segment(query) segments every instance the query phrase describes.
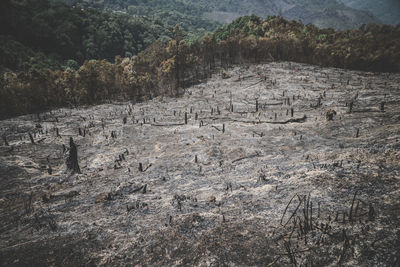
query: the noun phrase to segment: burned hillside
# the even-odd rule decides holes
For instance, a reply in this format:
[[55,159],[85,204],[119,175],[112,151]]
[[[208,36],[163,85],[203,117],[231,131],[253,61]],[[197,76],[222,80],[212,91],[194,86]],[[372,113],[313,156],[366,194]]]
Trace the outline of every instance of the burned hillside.
[[[44,265],[197,265],[201,266],[234,265],[286,266],[293,265],[397,266],[400,259],[399,205],[400,149],[400,74],[359,72],[287,62],[265,64],[237,66],[216,72],[205,82],[186,88],[180,98],[160,96],[141,103],[120,102],[72,109],[66,108],[8,119],[0,122],[2,141],[0,148],[0,200],[1,222],[0,263],[5,266]],[[76,150],[78,167],[71,158],[71,137]]]

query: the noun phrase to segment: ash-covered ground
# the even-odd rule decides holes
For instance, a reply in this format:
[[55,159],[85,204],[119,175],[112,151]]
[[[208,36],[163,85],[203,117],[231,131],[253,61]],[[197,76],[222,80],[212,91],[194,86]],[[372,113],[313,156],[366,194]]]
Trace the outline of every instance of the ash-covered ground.
[[[130,266],[165,266],[186,265],[209,266],[400,266],[400,75],[367,73],[284,62],[259,65],[237,66],[217,74],[205,82],[186,89],[181,98],[160,97],[143,103],[115,103],[75,109],[62,109],[0,121],[0,130],[3,137],[0,149],[0,266],[76,266],[83,265]],[[81,174],[71,172],[66,166],[71,136],[77,147]],[[333,116],[333,120],[326,120],[327,112]]]

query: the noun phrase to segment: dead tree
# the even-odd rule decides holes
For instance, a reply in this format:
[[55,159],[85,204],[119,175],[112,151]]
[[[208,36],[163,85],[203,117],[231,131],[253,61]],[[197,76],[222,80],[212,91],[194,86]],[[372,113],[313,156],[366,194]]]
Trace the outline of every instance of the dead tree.
[[72,137],[70,137],[70,149],[69,156],[66,161],[67,167],[70,171],[71,169],[73,173],[77,173],[79,174],[81,173],[80,168],[78,162],[78,158],[77,149]]

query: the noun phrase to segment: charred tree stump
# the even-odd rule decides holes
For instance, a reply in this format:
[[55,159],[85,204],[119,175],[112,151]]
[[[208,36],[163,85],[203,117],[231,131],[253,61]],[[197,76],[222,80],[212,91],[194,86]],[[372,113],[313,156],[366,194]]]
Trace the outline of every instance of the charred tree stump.
[[185,124],[188,124],[188,119],[187,112],[185,112]]
[[380,105],[380,111],[383,112],[385,111],[384,106],[385,106],[385,102],[381,102]]
[[369,221],[373,221],[375,218],[375,211],[372,205],[372,203],[369,203],[368,219]]
[[3,136],[3,139],[5,146],[9,146],[9,144],[6,138],[6,136]]
[[357,191],[355,191],[352,202],[349,215],[349,220],[352,224],[353,222],[353,210],[355,199],[356,199]]
[[34,139],[31,133],[28,133],[30,140],[32,144],[36,144],[35,143]]
[[352,100],[349,104],[349,109],[348,113],[352,113],[354,103],[353,102]]
[[77,149],[72,137],[70,137],[70,149],[69,156],[67,159],[67,163],[66,161],[67,167],[68,169],[73,171],[73,173],[81,173],[80,168],[78,162],[78,158]]
[[142,172],[143,172],[143,167],[142,163],[139,163],[139,171]]

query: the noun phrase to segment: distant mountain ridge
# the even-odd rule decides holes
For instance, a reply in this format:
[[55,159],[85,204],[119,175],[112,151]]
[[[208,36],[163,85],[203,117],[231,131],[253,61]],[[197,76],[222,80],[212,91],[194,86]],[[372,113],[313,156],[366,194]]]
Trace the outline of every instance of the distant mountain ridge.
[[[221,0],[217,1],[209,0],[128,0],[60,0],[66,3],[73,5],[81,5],[87,7],[94,7],[107,10],[116,10],[133,15],[149,16],[163,19],[170,23],[181,23],[185,30],[192,29],[197,29],[199,33],[202,30],[210,31],[216,26],[206,22],[210,20],[217,21],[221,23],[228,23],[240,16],[253,14],[263,17],[270,15],[280,15],[287,19],[300,20],[305,24],[311,23],[321,28],[331,28],[342,29],[357,28],[364,24],[373,23],[381,24],[383,21],[374,15],[380,15],[384,17],[382,13],[370,13],[371,10],[366,7],[361,10],[358,6],[357,2],[363,2],[360,0]],[[167,16],[173,16],[172,20]]]
[[[331,28],[342,29],[357,28],[364,24],[373,23],[381,24],[382,21],[369,12],[364,10],[359,10],[345,5],[334,0],[269,0],[247,1],[232,0],[230,2],[234,5],[243,6],[238,13],[235,13],[236,16],[247,15],[253,13],[261,17],[265,17],[269,15],[280,15],[287,19],[298,20],[305,24],[313,24],[320,28]],[[226,22],[225,16],[215,6],[213,11],[205,15],[206,17],[214,19],[221,22]],[[225,12],[225,15],[233,17],[233,13]]]
[[396,25],[400,24],[400,0],[385,0],[381,1],[371,0],[338,0],[347,6],[354,8],[371,12],[375,16],[379,18],[384,22],[382,23]]

